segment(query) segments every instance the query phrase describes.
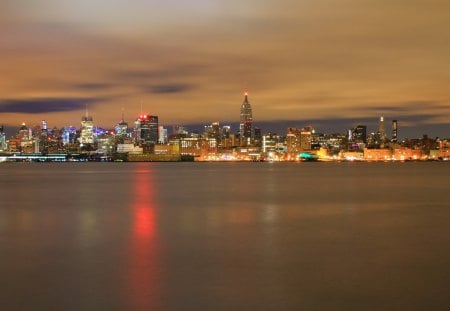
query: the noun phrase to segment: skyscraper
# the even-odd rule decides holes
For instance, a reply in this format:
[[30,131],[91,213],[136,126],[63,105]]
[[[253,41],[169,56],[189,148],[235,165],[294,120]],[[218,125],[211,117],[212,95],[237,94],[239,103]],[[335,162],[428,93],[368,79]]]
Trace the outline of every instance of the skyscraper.
[[7,149],[6,138],[6,134],[4,133],[4,129],[3,125],[0,125],[0,151],[5,151]]
[[248,94],[246,91],[245,94],[244,100],[241,106],[240,113],[240,134],[242,145],[245,146],[251,145],[253,141],[252,110],[251,106],[248,100]]
[[393,120],[392,123],[392,141],[393,143],[397,143],[398,139],[398,124],[397,120]]
[[353,129],[352,134],[352,139],[354,142],[358,142],[367,143],[367,126],[363,125],[358,125]]
[[145,114],[139,117],[135,122],[135,131],[137,140],[140,145],[147,146],[153,146],[158,143],[159,136],[158,133],[158,116],[153,116]]
[[386,138],[386,134],[384,122],[384,118],[382,115],[380,118],[379,128],[378,132],[380,136],[381,141],[384,142]]
[[89,144],[93,144],[94,142],[94,128],[92,115],[91,117],[88,114],[86,110],[86,115],[82,117],[81,124],[81,128],[80,143],[83,145]]

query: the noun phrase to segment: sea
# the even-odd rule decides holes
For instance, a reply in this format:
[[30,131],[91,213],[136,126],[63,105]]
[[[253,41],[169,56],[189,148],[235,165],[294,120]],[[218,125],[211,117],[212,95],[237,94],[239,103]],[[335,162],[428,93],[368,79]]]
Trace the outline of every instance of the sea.
[[356,162],[302,163],[215,163],[0,163],[0,310],[334,310],[450,310],[450,162],[362,163]]

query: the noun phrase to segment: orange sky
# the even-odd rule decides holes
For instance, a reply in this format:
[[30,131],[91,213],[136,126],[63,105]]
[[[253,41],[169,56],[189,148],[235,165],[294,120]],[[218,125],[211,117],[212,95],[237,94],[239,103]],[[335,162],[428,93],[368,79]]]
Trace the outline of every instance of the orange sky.
[[129,123],[139,114],[141,102],[145,112],[158,115],[162,124],[182,124],[238,121],[243,88],[248,86],[255,121],[288,120],[349,119],[355,122],[383,115],[404,120],[404,126],[412,125],[411,120],[422,126],[450,124],[450,2],[435,0],[248,0],[244,1],[186,0],[145,1],[105,0],[76,1],[54,0],[5,0],[0,5],[0,124],[17,125],[24,121],[33,126],[45,118],[50,126],[78,125],[87,103],[97,125],[111,127],[120,119],[122,107]]

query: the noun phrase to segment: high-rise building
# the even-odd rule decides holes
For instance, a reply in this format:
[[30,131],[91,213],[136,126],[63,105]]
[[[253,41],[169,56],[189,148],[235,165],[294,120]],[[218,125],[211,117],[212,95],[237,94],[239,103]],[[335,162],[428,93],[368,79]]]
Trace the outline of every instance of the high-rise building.
[[392,141],[393,143],[397,143],[398,139],[398,122],[397,120],[393,120],[392,123]]
[[76,128],[72,126],[68,127],[64,127],[62,134],[62,141],[63,145],[74,144],[75,144],[77,132]]
[[3,125],[0,125],[0,151],[4,151],[7,150],[6,138],[6,134],[4,133],[4,129]]
[[245,95],[244,100],[241,106],[240,113],[240,135],[241,141],[243,146],[248,146],[252,144],[254,135],[253,131],[253,127],[252,110],[251,106],[248,100],[248,94],[246,91],[244,95]]
[[313,129],[311,126],[308,126],[300,129],[298,128],[288,128],[287,134],[286,138],[287,152],[291,154],[295,154],[307,150],[311,150],[311,146]]
[[158,143],[161,144],[167,144],[168,142],[168,133],[167,129],[162,126],[159,126],[159,134]]
[[153,146],[158,143],[159,136],[158,131],[158,116],[154,116],[145,114],[139,117],[135,122],[135,133],[138,144],[144,146]]
[[384,142],[386,139],[386,134],[384,122],[384,117],[382,116],[380,117],[379,128],[378,133],[379,133],[381,141],[384,143]]
[[115,126],[115,133],[117,136],[124,137],[127,135],[128,127],[128,123],[124,121],[123,117],[120,122]]
[[367,126],[363,125],[358,125],[353,129],[352,134],[352,139],[354,142],[358,142],[367,143]]
[[86,111],[86,115],[82,117],[81,124],[80,144],[83,145],[93,144],[94,142],[94,128],[93,119],[91,115],[90,117]]

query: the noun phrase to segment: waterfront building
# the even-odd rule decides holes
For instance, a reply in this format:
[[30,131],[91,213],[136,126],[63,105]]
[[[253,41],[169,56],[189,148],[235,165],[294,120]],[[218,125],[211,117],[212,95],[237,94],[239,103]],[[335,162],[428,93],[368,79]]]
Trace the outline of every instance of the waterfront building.
[[418,160],[422,159],[424,155],[420,149],[414,149],[402,147],[401,148],[397,148],[392,151],[392,159],[395,160],[401,160],[399,161],[408,160]]
[[277,145],[279,140],[279,136],[277,134],[269,132],[269,133],[263,135],[262,138],[262,152],[266,154],[275,153],[277,149]]
[[241,106],[240,113],[240,125],[239,130],[241,142],[241,146],[248,146],[252,145],[254,137],[253,128],[252,108],[248,100],[248,92],[245,92],[244,96],[244,100]]
[[197,157],[201,155],[201,141],[199,138],[193,137],[186,137],[181,139],[179,142],[180,148],[180,154],[183,155],[188,155],[195,156]]
[[364,151],[364,160],[371,161],[386,161],[391,160],[392,154],[392,153],[390,149],[371,149],[365,148]]
[[308,126],[300,129],[296,128],[288,128],[286,137],[287,153],[291,155],[291,156],[295,156],[299,153],[303,151],[311,150],[312,135],[313,131],[312,127]]
[[439,158],[449,160],[450,158],[450,140],[445,139],[439,141]]

